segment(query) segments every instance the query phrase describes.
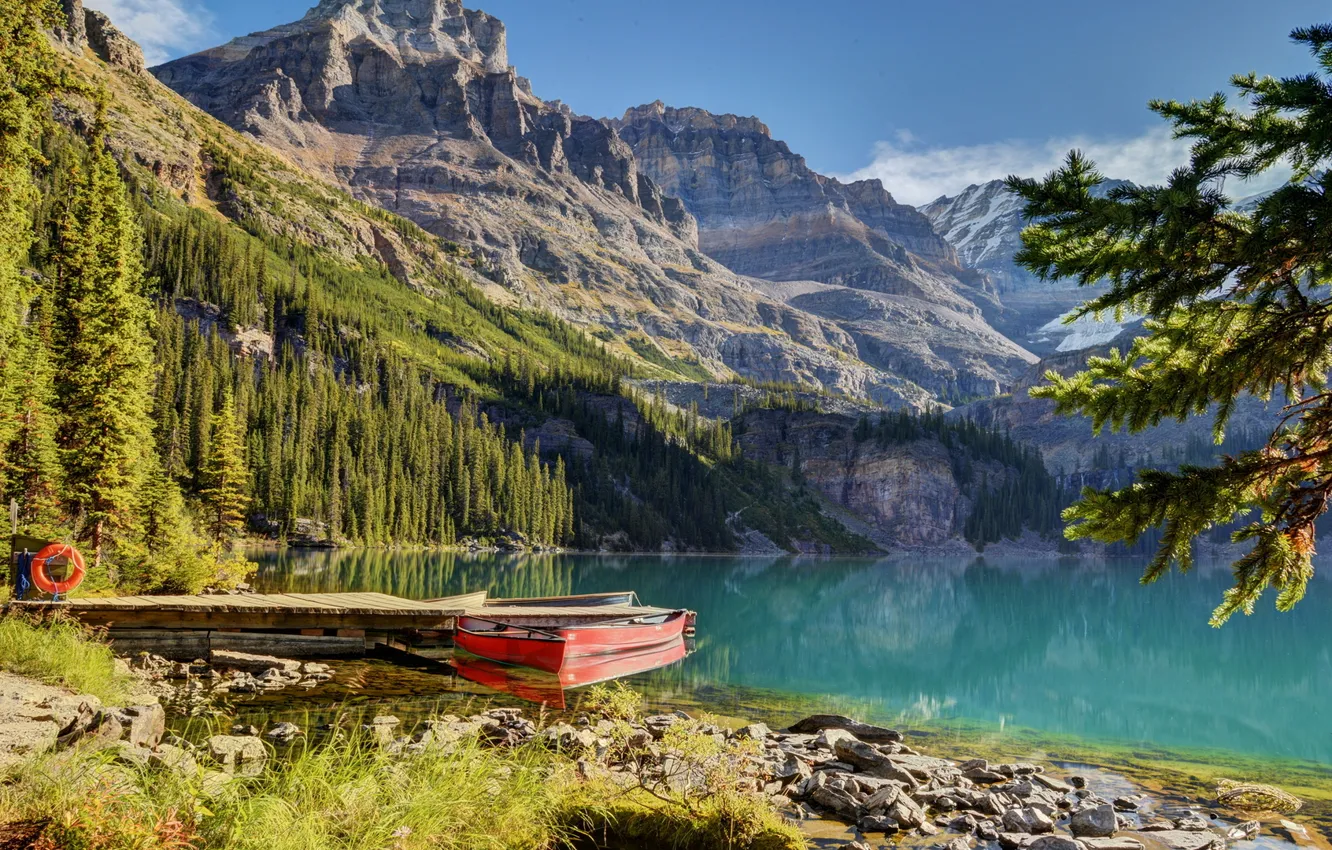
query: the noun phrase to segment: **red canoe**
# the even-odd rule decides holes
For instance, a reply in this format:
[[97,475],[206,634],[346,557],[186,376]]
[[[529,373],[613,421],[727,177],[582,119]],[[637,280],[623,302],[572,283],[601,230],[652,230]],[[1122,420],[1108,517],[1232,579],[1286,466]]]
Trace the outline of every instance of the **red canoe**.
[[542,703],[557,709],[565,708],[564,690],[593,684],[658,669],[676,663],[687,655],[687,644],[681,639],[658,647],[597,656],[584,656],[568,659],[558,674],[502,664],[464,653],[454,655],[451,663],[460,676],[471,681],[534,703]]
[[572,659],[650,648],[681,639],[690,613],[682,609],[666,613],[545,630],[508,624],[469,616],[460,618],[454,644],[475,656],[494,661],[530,667],[558,674]]

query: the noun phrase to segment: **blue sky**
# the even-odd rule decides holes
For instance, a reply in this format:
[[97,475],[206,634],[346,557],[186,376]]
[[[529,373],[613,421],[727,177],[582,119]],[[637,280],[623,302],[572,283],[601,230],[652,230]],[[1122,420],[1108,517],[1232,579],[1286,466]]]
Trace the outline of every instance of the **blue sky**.
[[[506,21],[512,61],[545,99],[561,98],[584,115],[619,115],[625,107],[655,100],[758,116],[818,170],[832,175],[879,176],[904,201],[919,203],[991,177],[1046,170],[1072,145],[1086,148],[1112,174],[1138,180],[1159,180],[1183,153],[1144,106],[1151,97],[1199,98],[1223,87],[1231,73],[1252,70],[1279,76],[1311,69],[1309,55],[1287,42],[1292,27],[1332,20],[1332,5],[1314,0],[1006,0],[910,0],[823,0],[817,3],[774,0],[480,0],[475,4]],[[301,17],[310,0],[84,0],[106,11],[158,61]]]

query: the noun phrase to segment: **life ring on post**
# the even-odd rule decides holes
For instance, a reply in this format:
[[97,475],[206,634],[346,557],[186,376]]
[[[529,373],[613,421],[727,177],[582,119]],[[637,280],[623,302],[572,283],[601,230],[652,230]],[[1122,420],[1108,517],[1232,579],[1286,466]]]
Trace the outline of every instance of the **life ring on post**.
[[[86,575],[86,567],[83,557],[76,548],[68,544],[50,543],[38,552],[31,565],[31,580],[40,590],[53,595],[65,594],[79,586]],[[67,557],[72,567],[70,574],[62,580],[53,580],[48,567],[48,562],[57,557]]]

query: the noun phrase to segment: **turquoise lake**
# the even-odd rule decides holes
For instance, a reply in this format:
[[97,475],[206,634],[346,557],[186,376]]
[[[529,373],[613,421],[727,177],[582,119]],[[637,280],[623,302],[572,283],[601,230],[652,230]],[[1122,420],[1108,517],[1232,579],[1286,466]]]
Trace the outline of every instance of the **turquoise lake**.
[[854,710],[876,721],[924,727],[963,722],[1120,744],[1187,750],[1203,749],[1332,765],[1332,581],[1319,577],[1294,613],[1278,615],[1269,602],[1251,617],[1237,617],[1222,630],[1208,627],[1208,617],[1231,578],[1223,566],[1140,586],[1141,564],[1076,561],[997,562],[974,558],[840,559],[691,556],[509,555],[359,551],[259,553],[258,589],[269,591],[377,591],[421,599],[481,590],[503,597],[635,590],[645,603],[698,611],[696,651],[674,667],[631,680],[651,693],[725,704],[730,693],[772,692]]

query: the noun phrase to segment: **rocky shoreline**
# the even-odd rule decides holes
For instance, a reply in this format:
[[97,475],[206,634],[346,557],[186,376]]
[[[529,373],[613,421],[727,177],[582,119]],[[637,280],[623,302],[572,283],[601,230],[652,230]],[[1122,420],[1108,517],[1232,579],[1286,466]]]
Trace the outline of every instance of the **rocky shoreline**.
[[[1266,836],[1298,845],[1327,847],[1314,833],[1272,809],[1294,810],[1300,801],[1268,786],[1236,786],[1220,791],[1214,807],[1180,809],[1138,789],[1045,764],[937,758],[909,746],[902,732],[837,715],[814,715],[777,732],[760,722],[733,729],[680,711],[631,719],[591,711],[550,721],[527,718],[521,708],[494,708],[466,716],[444,715],[405,730],[395,716],[350,719],[308,731],[286,721],[263,730],[242,724],[195,741],[167,734],[167,711],[160,703],[106,708],[94,700],[0,673],[0,764],[49,749],[77,746],[112,750],[122,763],[194,775],[208,794],[220,793],[234,775],[256,776],[289,746],[303,738],[350,733],[401,758],[474,740],[484,747],[540,745],[576,761],[579,776],[607,779],[626,788],[654,786],[707,795],[710,774],[683,758],[671,730],[678,726],[717,745],[732,788],[771,804],[783,817],[802,825],[845,823],[848,850],[864,850],[886,843],[945,844],[948,850],[1225,850],[1229,843]],[[174,663],[146,656],[132,666],[143,684],[177,712],[228,692],[253,693],[294,686],[311,688],[333,677],[327,665],[237,654],[212,665]]]

